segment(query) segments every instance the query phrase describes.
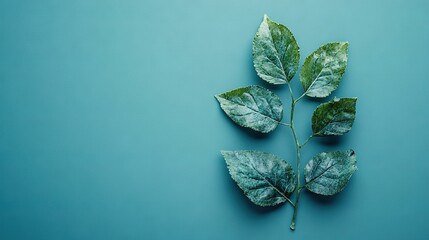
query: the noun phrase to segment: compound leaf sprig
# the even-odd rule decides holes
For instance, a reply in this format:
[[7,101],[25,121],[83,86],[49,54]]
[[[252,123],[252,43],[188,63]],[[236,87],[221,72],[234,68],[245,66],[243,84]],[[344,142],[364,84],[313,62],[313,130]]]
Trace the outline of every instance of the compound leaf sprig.
[[[290,204],[294,210],[290,229],[295,230],[297,213],[301,191],[305,189],[320,195],[333,195],[343,190],[356,170],[356,156],[353,149],[319,153],[308,162],[303,171],[305,182],[301,184],[301,150],[313,137],[322,137],[343,135],[351,130],[355,119],[357,98],[335,98],[325,103],[320,104],[315,110],[311,119],[313,134],[300,144],[295,128],[294,117],[296,105],[305,96],[313,98],[325,98],[338,88],[347,65],[348,53],[348,42],[336,42],[325,44],[309,55],[305,60],[299,74],[303,92],[299,97],[295,98],[291,85],[291,81],[298,71],[300,59],[300,49],[291,31],[285,26],[270,20],[266,14],[253,40],[253,60],[255,69],[259,77],[270,84],[279,85],[287,85],[290,93],[291,101],[289,117],[289,122],[282,122],[284,111],[283,104],[278,96],[266,88],[259,86],[250,86],[238,88],[215,96],[221,107],[228,117],[241,127],[245,127],[261,133],[268,133],[276,129],[279,124],[291,129],[296,148],[296,174],[288,162],[270,153],[251,150],[229,151],[221,151],[230,174],[232,178],[254,204],[261,206],[272,206],[286,202]],[[296,190],[296,195],[294,201],[290,198]]]

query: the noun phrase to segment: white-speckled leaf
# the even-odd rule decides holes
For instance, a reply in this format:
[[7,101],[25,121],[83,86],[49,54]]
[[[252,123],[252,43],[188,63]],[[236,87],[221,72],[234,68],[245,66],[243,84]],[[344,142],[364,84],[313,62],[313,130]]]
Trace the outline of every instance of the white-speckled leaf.
[[281,120],[283,115],[283,108],[279,97],[270,91],[260,86],[250,86],[241,88],[220,94],[215,96],[219,102],[221,107],[224,111],[234,122],[243,127],[247,127],[259,132],[266,133],[275,129]]
[[329,96],[338,86],[345,71],[347,65],[348,43],[346,42],[337,42],[335,43],[329,43],[321,47],[307,57],[300,72],[300,80],[305,92],[306,96],[320,98]]
[[296,183],[296,178],[292,168],[286,161],[272,154],[258,151],[221,151],[222,154],[226,162],[231,176],[238,185],[244,192],[247,197],[255,204],[262,206],[273,206],[287,201],[292,193],[294,192]]
[[305,187],[312,192],[323,195],[333,195],[343,190],[349,181],[353,174],[357,170],[356,161],[356,156],[353,150],[348,150],[344,151],[324,152],[315,156],[306,166],[304,170],[305,179],[306,183]]
[[258,75],[264,80],[272,84],[284,84],[290,81],[294,77],[299,65],[300,54],[299,47],[292,33],[287,27],[272,21],[265,15],[263,20],[253,40],[253,56],[254,66]]
[[313,113],[312,119],[312,123],[313,135],[317,136],[342,135],[346,133],[351,130],[353,124],[355,119],[356,109],[356,104],[357,98],[335,98],[331,101],[326,103],[321,103]]

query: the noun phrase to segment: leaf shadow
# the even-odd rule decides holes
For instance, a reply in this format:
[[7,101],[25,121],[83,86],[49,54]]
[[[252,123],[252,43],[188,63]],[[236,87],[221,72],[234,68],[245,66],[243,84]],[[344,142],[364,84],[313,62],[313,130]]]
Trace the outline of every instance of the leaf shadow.
[[345,134],[340,136],[334,136],[316,137],[314,138],[315,142],[316,142],[325,146],[335,146],[344,145],[349,139],[348,133]]
[[316,142],[317,142],[323,145],[330,146],[335,146],[340,144],[342,140],[342,136],[327,136],[325,137],[317,137],[315,138]]
[[322,98],[314,98],[305,96],[301,101],[306,101],[314,103],[319,103],[319,104],[327,102],[332,98],[332,99],[334,98],[330,96]]
[[272,132],[268,133],[263,133],[255,131],[249,128],[242,127],[234,123],[232,123],[238,126],[237,129],[239,129],[238,131],[242,132],[247,135],[254,139],[264,139],[269,138]]
[[270,133],[261,133],[253,130],[249,128],[239,126],[239,125],[232,121],[229,117],[224,114],[224,116],[232,126],[233,130],[230,131],[237,131],[244,134],[249,137],[253,139],[266,139],[269,137]]
[[307,190],[303,192],[305,196],[306,197],[311,198],[315,203],[316,204],[323,206],[329,206],[335,203],[336,206],[342,203],[342,202],[346,202],[350,195],[348,192],[352,191],[353,189],[352,185],[354,185],[353,181],[349,181],[349,182],[345,188],[340,192],[336,194],[331,196],[327,196],[321,195],[311,192]]
[[238,207],[243,207],[251,210],[251,212],[258,215],[262,215],[270,213],[275,210],[283,206],[284,203],[275,206],[265,207],[260,206],[256,205],[249,200],[231,177],[226,166],[224,159],[220,155],[219,160],[219,165],[222,169],[223,176],[222,177],[223,181],[223,185],[228,189],[228,196],[232,198],[230,202]]

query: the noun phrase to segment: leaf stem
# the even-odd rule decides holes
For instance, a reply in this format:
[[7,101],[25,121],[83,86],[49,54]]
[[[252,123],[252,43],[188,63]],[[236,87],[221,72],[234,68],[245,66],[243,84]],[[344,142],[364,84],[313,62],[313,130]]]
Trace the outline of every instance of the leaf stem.
[[291,224],[290,227],[291,230],[295,230],[296,220],[298,204],[299,203],[300,195],[302,188],[298,188],[296,199],[294,211]]
[[290,202],[291,206],[295,208],[295,204],[288,198],[284,196],[284,197],[288,202],[289,204]]
[[295,104],[296,103],[299,101],[305,96],[306,92],[303,94],[295,100]]
[[301,148],[305,146],[314,136],[314,134],[312,134],[304,143],[300,145]]
[[289,127],[290,127],[292,126],[288,123],[278,122],[278,124],[283,125]]
[[[302,146],[299,143],[295,129],[294,124],[294,115],[295,105],[298,100],[302,98],[302,96],[300,97],[296,100],[294,98],[293,92],[291,88],[290,83],[288,83],[288,87],[291,95],[291,104],[290,123],[290,127],[292,131],[296,146],[297,156],[297,183],[296,190],[297,188],[297,193],[294,206],[294,211],[292,221],[290,227],[291,230],[295,230],[296,220],[296,218],[298,206],[301,190],[300,179],[300,168],[301,170],[300,163],[300,151]],[[303,144],[305,145],[307,141]]]

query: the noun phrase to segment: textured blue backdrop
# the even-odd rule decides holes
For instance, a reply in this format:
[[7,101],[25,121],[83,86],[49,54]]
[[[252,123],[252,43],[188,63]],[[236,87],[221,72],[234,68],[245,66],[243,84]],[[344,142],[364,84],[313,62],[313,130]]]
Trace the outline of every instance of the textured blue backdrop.
[[[270,239],[361,239],[429,239],[429,189],[426,182],[429,163],[427,156],[429,132],[427,128],[428,112],[429,3],[423,0],[331,0],[321,1],[299,0],[213,0],[79,0],[69,1],[47,0],[0,0],[0,240],[29,239]],[[293,209],[286,205],[271,210],[253,206],[231,180],[219,153],[220,149],[254,149],[272,152],[295,164],[294,147],[289,129],[283,127],[266,136],[253,134],[234,125],[221,111],[212,95],[234,88],[263,82],[256,76],[251,59],[251,42],[264,13],[289,27],[294,33],[304,57],[324,43],[334,41],[350,41],[349,65],[341,86],[334,94],[339,97],[358,96],[358,114],[353,130],[346,136],[327,140],[317,139],[305,147],[303,157],[304,163],[315,154],[324,150],[354,148],[357,153],[359,170],[343,193],[331,198],[320,198],[308,193],[303,194],[295,233],[288,230]],[[309,116],[318,103],[307,99],[297,105],[297,128],[301,140],[310,134]],[[274,90],[289,105],[287,88],[279,87]],[[296,77],[293,81],[295,93],[302,90]]]

